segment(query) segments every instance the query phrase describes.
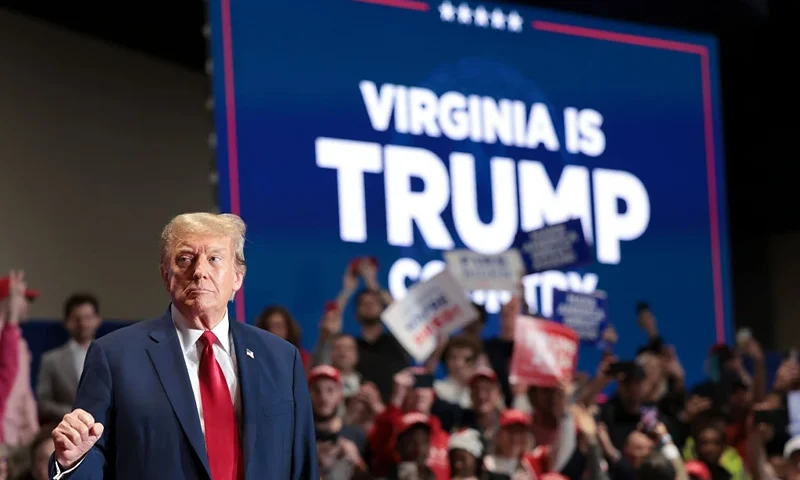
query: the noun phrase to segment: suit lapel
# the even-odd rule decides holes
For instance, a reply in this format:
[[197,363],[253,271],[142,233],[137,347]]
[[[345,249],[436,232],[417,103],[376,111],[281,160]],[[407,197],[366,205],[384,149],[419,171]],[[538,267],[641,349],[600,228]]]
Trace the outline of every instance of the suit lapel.
[[253,337],[247,335],[247,327],[237,321],[230,319],[230,326],[232,333],[234,350],[238,367],[242,404],[242,423],[244,430],[242,434],[242,446],[245,465],[246,478],[256,478],[257,472],[251,471],[253,467],[253,461],[259,453],[257,449],[256,439],[259,410],[261,406],[261,375],[257,361],[259,350]]
[[201,427],[195,399],[189,378],[186,365],[174,325],[169,310],[165,314],[157,323],[149,337],[154,341],[146,348],[162,385],[185,434],[210,477],[210,472],[204,438]]

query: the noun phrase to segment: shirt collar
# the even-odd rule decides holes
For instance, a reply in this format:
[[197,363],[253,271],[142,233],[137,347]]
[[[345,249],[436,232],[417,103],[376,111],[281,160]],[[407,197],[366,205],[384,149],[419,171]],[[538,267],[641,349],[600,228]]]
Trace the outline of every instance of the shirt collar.
[[79,344],[72,338],[70,338],[67,343],[70,350],[70,351],[77,352],[81,352],[85,353],[87,350],[87,348],[84,348]]
[[[192,351],[196,346],[197,342],[203,334],[204,330],[200,329],[189,328],[186,320],[176,307],[172,304],[170,309],[173,322],[177,331],[182,351],[184,355]],[[218,344],[223,348],[226,353],[230,354],[229,321],[227,308],[221,321],[211,330],[217,338]]]

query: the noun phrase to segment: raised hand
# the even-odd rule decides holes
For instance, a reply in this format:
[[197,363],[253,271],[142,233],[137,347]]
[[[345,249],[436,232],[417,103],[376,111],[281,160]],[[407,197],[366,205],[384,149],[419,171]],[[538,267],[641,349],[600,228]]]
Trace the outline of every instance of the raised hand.
[[357,289],[359,280],[358,275],[353,272],[348,264],[345,270],[343,277],[343,285],[342,287],[345,292],[352,293]]
[[321,321],[320,327],[322,335],[327,338],[328,337],[340,333],[342,328],[342,313],[338,310],[330,310],[325,313]]
[[8,321],[12,324],[16,324],[22,321],[25,314],[25,310],[27,305],[27,301],[25,294],[27,287],[24,271],[12,271],[9,272],[9,295],[7,305],[7,313]]
[[377,267],[370,259],[366,258],[360,261],[359,271],[367,287],[374,290],[380,290],[379,284],[377,279],[377,275],[378,271]]
[[64,417],[52,433],[52,437],[55,447],[55,459],[62,468],[67,469],[71,468],[80,461],[83,456],[89,451],[100,438],[104,430],[103,424],[95,421],[91,414],[81,409],[76,409]]

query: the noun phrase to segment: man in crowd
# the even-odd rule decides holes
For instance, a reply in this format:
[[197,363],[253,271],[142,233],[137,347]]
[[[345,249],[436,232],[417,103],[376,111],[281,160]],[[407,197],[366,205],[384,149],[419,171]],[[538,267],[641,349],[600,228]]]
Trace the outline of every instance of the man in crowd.
[[0,277],[0,332],[7,341],[16,343],[11,353],[17,358],[10,358],[8,362],[16,367],[0,375],[3,379],[0,383],[0,438],[7,446],[18,447],[27,445],[35,436],[39,429],[36,402],[30,385],[30,371],[31,355],[26,341],[21,337],[18,325],[27,318],[29,303],[39,297],[38,292],[28,289],[23,271],[12,271],[7,277]]
[[[378,389],[384,402],[389,401],[393,387],[392,379],[395,374],[410,366],[411,362],[410,356],[390,332],[386,332],[380,316],[392,300],[390,294],[381,287],[377,279],[378,264],[369,257],[355,260],[345,271],[342,291],[336,300],[341,310],[357,286],[359,277],[363,279],[365,288],[355,296],[356,319],[360,326],[360,334],[357,339],[358,357],[357,371],[360,375],[360,381],[373,383]],[[331,339],[341,330],[341,322],[331,322],[326,315],[322,322],[320,339],[314,353],[314,364],[331,364]]]
[[70,296],[64,304],[64,326],[71,338],[64,345],[47,352],[42,357],[37,386],[37,395],[39,403],[39,416],[45,422],[56,422],[72,410],[87,351],[96,334],[101,322],[98,299],[90,294],[77,293]]

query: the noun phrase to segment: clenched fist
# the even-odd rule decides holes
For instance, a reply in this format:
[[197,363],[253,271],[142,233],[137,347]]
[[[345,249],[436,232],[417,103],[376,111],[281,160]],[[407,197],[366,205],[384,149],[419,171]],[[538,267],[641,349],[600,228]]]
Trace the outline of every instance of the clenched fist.
[[52,436],[55,446],[55,459],[62,468],[67,469],[72,468],[92,447],[102,435],[104,428],[101,423],[96,423],[92,415],[81,409],[75,409],[74,411],[66,415],[54,430]]

